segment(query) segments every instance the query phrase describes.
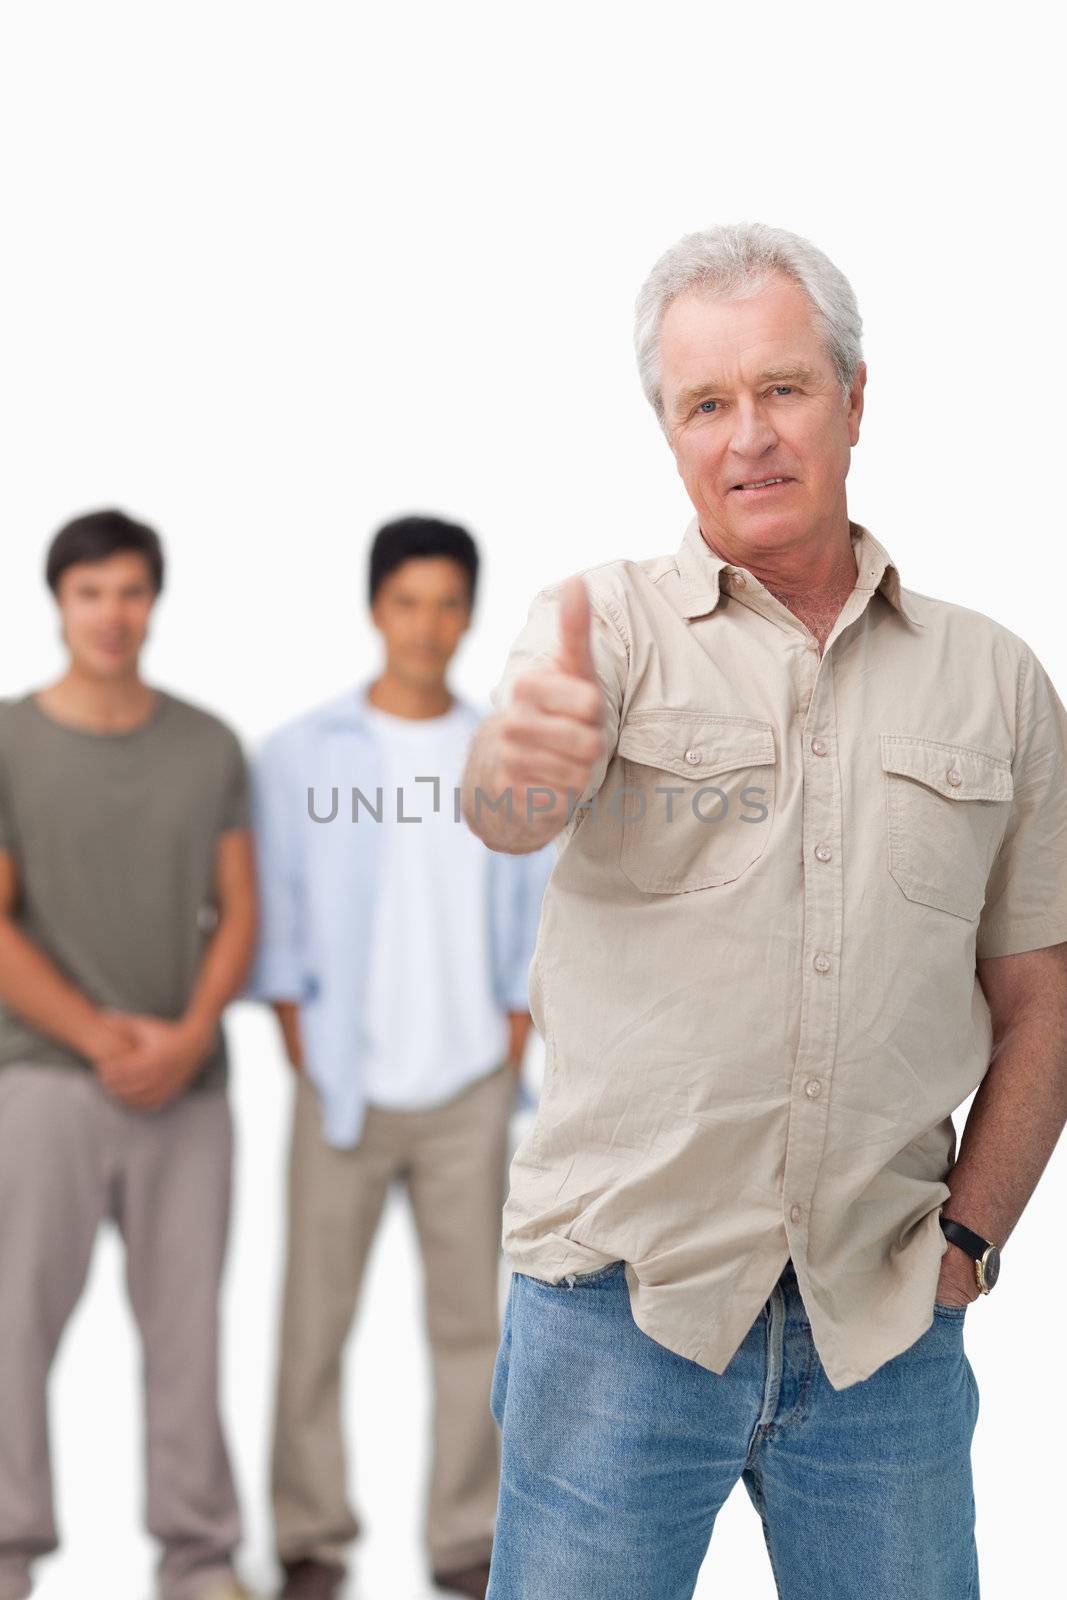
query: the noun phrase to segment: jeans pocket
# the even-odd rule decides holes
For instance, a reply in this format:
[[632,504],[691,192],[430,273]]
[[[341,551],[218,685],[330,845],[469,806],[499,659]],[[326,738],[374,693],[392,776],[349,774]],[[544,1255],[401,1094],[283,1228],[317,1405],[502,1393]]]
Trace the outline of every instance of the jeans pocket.
[[592,1286],[618,1274],[623,1274],[625,1270],[625,1261],[619,1260],[588,1272],[567,1274],[556,1282],[540,1279],[533,1279],[539,1286],[554,1292],[563,1292]]

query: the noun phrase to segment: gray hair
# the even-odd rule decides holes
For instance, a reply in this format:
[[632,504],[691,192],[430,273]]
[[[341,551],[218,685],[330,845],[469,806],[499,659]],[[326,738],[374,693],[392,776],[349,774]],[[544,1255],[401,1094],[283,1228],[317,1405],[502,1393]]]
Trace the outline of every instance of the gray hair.
[[759,223],[736,223],[685,235],[666,251],[655,264],[640,291],[635,306],[634,339],[642,387],[662,426],[666,425],[660,386],[660,331],[664,315],[674,299],[688,289],[698,288],[716,297],[745,299],[761,291],[771,273],[780,273],[796,281],[812,303],[816,321],[847,400],[861,356],[862,323],[854,291],[842,272],[811,242],[793,232]]

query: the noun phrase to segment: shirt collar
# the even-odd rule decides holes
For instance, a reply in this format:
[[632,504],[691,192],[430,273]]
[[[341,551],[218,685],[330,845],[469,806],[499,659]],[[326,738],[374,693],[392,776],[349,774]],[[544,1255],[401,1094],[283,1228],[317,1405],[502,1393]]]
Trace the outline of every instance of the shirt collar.
[[[677,562],[682,581],[684,616],[691,618],[714,611],[719,601],[722,571],[744,570],[714,554],[703,538],[695,515],[688,525],[677,554]],[[904,601],[898,569],[886,550],[862,525],[850,521],[850,534],[857,565],[857,589],[863,592],[881,591],[885,597],[907,621],[917,627],[923,627],[912,603]]]

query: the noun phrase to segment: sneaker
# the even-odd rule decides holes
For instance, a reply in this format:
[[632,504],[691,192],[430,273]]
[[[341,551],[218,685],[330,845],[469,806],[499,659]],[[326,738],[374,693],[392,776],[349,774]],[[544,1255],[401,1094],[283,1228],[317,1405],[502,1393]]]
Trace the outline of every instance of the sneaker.
[[456,1571],[446,1572],[434,1572],[433,1581],[436,1588],[455,1595],[473,1597],[477,1600],[485,1600],[488,1585],[490,1570],[489,1560]]
[[280,1600],[339,1600],[346,1575],[344,1567],[331,1563],[325,1563],[312,1558],[303,1558],[294,1562],[284,1562],[285,1581],[280,1594]]

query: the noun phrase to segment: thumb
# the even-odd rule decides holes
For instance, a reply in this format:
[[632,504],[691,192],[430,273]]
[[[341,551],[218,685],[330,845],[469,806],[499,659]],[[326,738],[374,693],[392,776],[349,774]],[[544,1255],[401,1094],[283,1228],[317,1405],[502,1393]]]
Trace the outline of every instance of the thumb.
[[597,682],[592,655],[591,639],[592,615],[590,602],[584,582],[580,576],[574,575],[563,580],[560,590],[560,647],[556,657],[560,668],[571,675]]

